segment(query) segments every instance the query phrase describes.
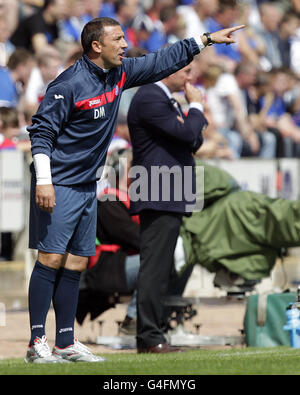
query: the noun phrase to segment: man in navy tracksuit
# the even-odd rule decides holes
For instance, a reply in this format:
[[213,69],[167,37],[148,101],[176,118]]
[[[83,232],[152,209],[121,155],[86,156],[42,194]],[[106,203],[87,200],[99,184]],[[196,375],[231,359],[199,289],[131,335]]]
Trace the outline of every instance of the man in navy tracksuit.
[[[170,46],[140,58],[124,58],[124,53],[127,46],[123,32],[118,22],[110,18],[98,18],[87,23],[83,30],[81,38],[84,54],[77,62],[51,83],[41,104],[28,129],[31,139],[33,160],[30,217],[30,234],[29,247],[38,250],[38,257],[30,279],[29,290],[29,308],[31,336],[25,361],[39,363],[70,361],[98,362],[105,359],[94,355],[73,336],[80,275],[87,265],[88,257],[94,255],[97,217],[96,182],[100,175],[96,173],[105,163],[107,150],[115,129],[119,102],[122,90],[160,80],[186,66],[200,50],[211,43],[234,43],[232,33],[241,27],[226,29],[199,37],[180,41]],[[45,334],[45,321],[52,300],[56,318],[56,333],[55,346],[51,352]]]

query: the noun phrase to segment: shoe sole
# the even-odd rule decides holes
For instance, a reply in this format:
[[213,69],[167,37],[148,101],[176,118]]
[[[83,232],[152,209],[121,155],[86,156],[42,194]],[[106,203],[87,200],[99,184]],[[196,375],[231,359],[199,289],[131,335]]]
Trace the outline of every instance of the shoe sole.
[[63,361],[48,361],[44,359],[40,358],[39,358],[32,360],[28,359],[25,357],[24,359],[25,363],[40,364],[57,364],[67,362],[69,362],[65,360]]

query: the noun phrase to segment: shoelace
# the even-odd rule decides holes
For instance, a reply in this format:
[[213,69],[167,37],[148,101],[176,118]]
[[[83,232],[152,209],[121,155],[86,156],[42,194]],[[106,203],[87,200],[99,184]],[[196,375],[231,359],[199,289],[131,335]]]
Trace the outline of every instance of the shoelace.
[[35,343],[34,344],[34,348],[39,357],[44,357],[51,356],[51,351],[48,344],[46,336],[45,335],[40,339],[41,338],[36,339]]

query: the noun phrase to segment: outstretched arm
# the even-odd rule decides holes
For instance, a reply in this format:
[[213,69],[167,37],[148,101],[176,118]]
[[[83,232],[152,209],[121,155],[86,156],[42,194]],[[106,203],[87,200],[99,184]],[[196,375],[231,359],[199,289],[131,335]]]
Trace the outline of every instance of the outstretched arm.
[[[198,53],[208,44],[207,38],[204,34],[202,37],[180,40],[173,44],[166,47],[162,48],[155,52],[136,58],[125,58],[123,61],[123,65],[126,76],[125,89],[158,81],[174,73],[189,64]],[[229,44],[236,42],[232,34],[237,30],[241,29],[246,25],[240,25],[234,27],[220,30],[210,34],[213,43],[218,44],[226,43]]]

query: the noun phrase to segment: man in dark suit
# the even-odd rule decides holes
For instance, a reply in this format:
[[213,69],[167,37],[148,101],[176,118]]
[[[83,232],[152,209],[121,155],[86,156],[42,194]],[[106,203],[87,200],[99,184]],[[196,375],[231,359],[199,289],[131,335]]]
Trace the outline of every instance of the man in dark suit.
[[[192,66],[189,65],[159,82],[141,87],[133,98],[128,114],[128,123],[133,149],[133,169],[140,173],[140,177],[133,180],[130,191],[131,197],[131,208],[132,214],[140,214],[140,258],[141,262],[137,290],[137,352],[164,353],[178,350],[167,344],[163,333],[164,317],[163,299],[166,294],[173,263],[174,252],[183,215],[191,213],[191,205],[195,204],[195,184],[193,152],[197,151],[203,142],[202,131],[206,127],[207,122],[202,112],[202,93],[189,82]],[[184,90],[186,99],[189,104],[189,110],[187,115],[183,114],[181,108],[171,95],[176,92]],[[134,189],[138,184],[139,188]]]

